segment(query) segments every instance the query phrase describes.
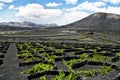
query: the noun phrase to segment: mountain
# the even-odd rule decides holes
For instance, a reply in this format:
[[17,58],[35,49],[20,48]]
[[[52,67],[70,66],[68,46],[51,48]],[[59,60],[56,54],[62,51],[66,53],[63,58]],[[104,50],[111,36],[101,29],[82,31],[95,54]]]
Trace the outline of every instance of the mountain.
[[44,24],[44,26],[49,27],[57,27],[58,25],[54,23],[50,23],[52,24]]
[[51,23],[53,24],[38,24],[30,22],[24,21],[22,22],[6,22],[0,23],[0,26],[5,26],[18,27],[24,27],[37,28],[42,28],[51,27],[55,27],[59,25],[55,24]]
[[82,30],[85,31],[83,30],[87,31],[85,30],[90,31],[105,32],[105,33],[108,32],[115,32],[120,33],[120,15],[110,13],[106,13],[99,12],[95,13],[83,19],[73,23],[69,24],[63,27],[67,27],[69,29],[76,30],[80,31],[78,30]]

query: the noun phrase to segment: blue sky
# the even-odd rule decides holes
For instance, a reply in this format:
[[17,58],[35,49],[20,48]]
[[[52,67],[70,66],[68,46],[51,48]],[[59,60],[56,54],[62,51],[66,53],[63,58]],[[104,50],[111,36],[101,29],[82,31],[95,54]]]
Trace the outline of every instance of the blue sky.
[[27,21],[34,22],[39,24],[43,24],[56,23],[60,25],[63,25],[71,23],[77,21],[86,17],[91,14],[95,13],[96,12],[101,12],[112,13],[119,14],[120,16],[120,0],[0,0],[0,22],[7,22],[11,21],[18,22]]

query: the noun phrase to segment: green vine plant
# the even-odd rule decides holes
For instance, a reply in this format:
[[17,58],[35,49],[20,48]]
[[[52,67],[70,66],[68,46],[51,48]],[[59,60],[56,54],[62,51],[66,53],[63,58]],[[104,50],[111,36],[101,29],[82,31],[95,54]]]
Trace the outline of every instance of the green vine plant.
[[119,56],[120,58],[120,52],[116,54],[118,55],[116,56]]
[[109,57],[103,56],[99,54],[94,54],[90,59],[89,57],[89,61],[98,61],[102,62],[103,61],[108,61],[112,59]]
[[18,57],[22,57],[33,56],[32,53],[28,52],[30,51],[24,50],[24,52],[22,51],[18,54],[17,55]]
[[38,61],[40,59],[37,57],[32,56],[30,57],[24,57],[24,58],[19,61],[22,61],[27,62]]
[[60,70],[59,73],[59,75],[58,75],[54,78],[51,80],[76,80],[78,78],[79,74],[77,73],[72,72],[68,75],[64,75],[66,74]]
[[103,74],[103,75],[109,72],[112,72],[113,70],[114,69],[110,66],[103,65],[102,68],[103,69],[99,69],[89,70],[84,70],[76,71],[80,74],[84,74],[85,77],[93,77],[97,75],[98,74]]
[[85,53],[81,54],[79,59],[72,59],[69,61],[67,61],[63,60],[63,62],[72,72],[72,68],[73,64],[84,61],[84,60],[88,59],[89,55]]
[[22,72],[20,73],[26,74],[35,73],[39,73],[43,71],[47,71],[53,69],[53,65],[49,64],[40,63],[38,64],[33,65],[35,66],[31,66],[33,67]]
[[55,55],[50,55],[46,54],[46,57],[44,59],[49,62],[49,63],[54,61],[56,57],[57,59],[57,56]]
[[22,50],[23,48],[23,44],[19,43],[16,43],[16,44],[18,48],[18,49]]
[[43,80],[47,80],[46,77],[46,75],[42,76],[38,79]]

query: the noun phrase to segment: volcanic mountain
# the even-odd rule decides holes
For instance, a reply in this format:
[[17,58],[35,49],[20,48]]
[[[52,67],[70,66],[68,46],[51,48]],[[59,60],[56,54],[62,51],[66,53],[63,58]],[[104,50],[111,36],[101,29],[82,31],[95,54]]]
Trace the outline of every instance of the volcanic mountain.
[[120,15],[110,13],[106,13],[98,12],[96,13],[95,13],[83,19],[73,23],[69,24],[64,27],[66,27],[73,30],[82,30],[85,31],[83,30],[87,31],[85,30],[90,31],[105,32],[105,33],[110,32],[120,33]]

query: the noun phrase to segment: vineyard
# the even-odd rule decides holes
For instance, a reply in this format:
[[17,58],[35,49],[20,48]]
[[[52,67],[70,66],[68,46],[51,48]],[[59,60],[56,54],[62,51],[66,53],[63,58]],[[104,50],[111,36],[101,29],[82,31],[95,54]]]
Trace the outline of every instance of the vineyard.
[[[18,66],[20,70],[19,69],[19,74],[23,76],[21,77],[26,77],[26,80],[119,80],[120,78],[120,45],[103,44],[99,44],[81,43],[77,43],[57,42],[48,42],[40,41],[42,42],[37,41],[39,42],[18,42],[14,43],[2,42],[0,44],[0,68],[2,71],[1,66],[5,64],[4,59],[7,55],[7,50],[9,50],[8,48],[12,47],[11,43],[12,44],[16,47],[16,51],[17,51],[15,54],[17,58],[17,62],[16,63]],[[0,80],[6,80],[1,78],[3,76],[0,76]],[[19,78],[19,80],[21,80],[24,78]],[[13,79],[10,80],[14,80],[14,77]],[[11,53],[10,56],[12,56]],[[0,72],[1,74],[1,70]]]

